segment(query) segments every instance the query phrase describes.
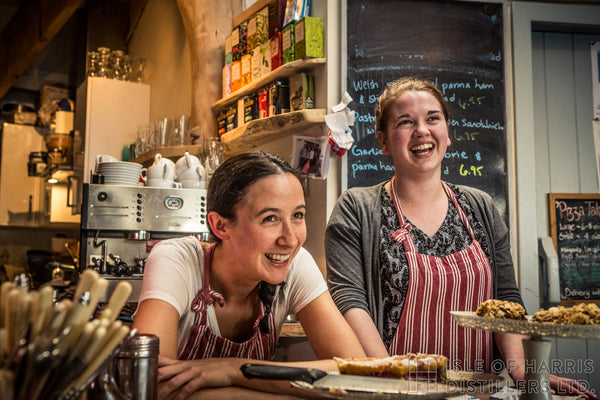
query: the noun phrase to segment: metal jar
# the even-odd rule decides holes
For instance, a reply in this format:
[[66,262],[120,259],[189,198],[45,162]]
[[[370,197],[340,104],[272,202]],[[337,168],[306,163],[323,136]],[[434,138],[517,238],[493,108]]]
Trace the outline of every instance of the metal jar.
[[115,360],[116,377],[118,385],[122,393],[132,400],[153,400],[157,399],[157,378],[159,346],[159,337],[149,334],[138,334],[122,346]]

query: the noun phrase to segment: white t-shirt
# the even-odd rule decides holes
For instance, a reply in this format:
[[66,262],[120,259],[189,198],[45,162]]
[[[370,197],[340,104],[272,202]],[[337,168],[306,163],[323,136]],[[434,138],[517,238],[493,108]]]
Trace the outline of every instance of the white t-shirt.
[[[141,294],[138,300],[138,304],[147,299],[159,299],[171,304],[180,314],[178,332],[178,352],[181,351],[187,340],[195,315],[191,308],[192,301],[202,289],[204,270],[204,252],[200,243],[196,237],[192,236],[164,240],[155,245],[148,257],[145,267]],[[293,259],[289,268],[284,289],[278,291],[273,301],[272,310],[278,336],[285,318],[288,314],[297,313],[312,301],[327,290],[327,285],[318,267],[309,252],[302,247]],[[207,308],[208,325],[215,334],[221,336],[213,304]]]

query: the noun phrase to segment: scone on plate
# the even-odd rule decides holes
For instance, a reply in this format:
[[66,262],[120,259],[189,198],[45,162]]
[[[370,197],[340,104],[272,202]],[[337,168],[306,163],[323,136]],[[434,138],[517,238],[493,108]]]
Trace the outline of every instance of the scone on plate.
[[476,315],[486,317],[507,319],[520,320],[526,320],[525,310],[521,304],[513,302],[495,299],[491,299],[485,301],[480,304],[476,311]]
[[416,353],[408,353],[404,355],[398,355],[381,358],[335,358],[340,374],[359,375],[407,379],[411,378],[444,381],[447,379],[447,357],[440,355]]
[[562,306],[552,307],[547,310],[543,309],[535,313],[532,319],[533,322],[563,324],[576,324],[581,325],[600,324],[600,309],[595,303],[580,303],[570,308],[564,307]]

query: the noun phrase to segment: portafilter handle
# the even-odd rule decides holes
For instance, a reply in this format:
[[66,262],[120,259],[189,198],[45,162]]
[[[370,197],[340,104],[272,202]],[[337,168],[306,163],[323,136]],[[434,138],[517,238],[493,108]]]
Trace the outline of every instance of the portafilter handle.
[[106,274],[107,270],[106,266],[108,254],[108,244],[105,239],[98,243],[99,230],[97,230],[95,235],[93,243],[95,247],[99,247],[102,246],[102,258],[99,272],[102,274]]

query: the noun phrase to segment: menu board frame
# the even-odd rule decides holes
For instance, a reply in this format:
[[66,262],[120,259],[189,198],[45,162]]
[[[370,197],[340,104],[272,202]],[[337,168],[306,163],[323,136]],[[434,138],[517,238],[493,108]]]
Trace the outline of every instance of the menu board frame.
[[[559,260],[559,272],[561,305],[571,305],[581,302],[593,302],[600,305],[600,285],[595,287],[597,294],[594,290],[588,295],[584,294],[588,288],[593,288],[594,279],[585,281],[580,287],[574,287],[570,282],[569,287],[565,287],[565,270],[567,268],[574,269],[573,262],[578,265],[574,267],[582,268],[577,261],[565,261],[565,256],[570,253],[579,253],[583,261],[598,261],[597,265],[600,265],[600,251],[594,256],[588,257],[590,248],[600,247],[600,193],[548,193],[549,229]],[[568,248],[569,251],[563,251],[569,243],[576,245],[589,243],[589,247],[582,249],[578,246]],[[588,234],[588,238],[578,236],[583,231]],[[569,224],[561,225],[561,220],[565,220]],[[582,275],[588,271],[581,271]],[[556,202],[560,202],[560,208]],[[583,224],[587,224],[584,228]]]

